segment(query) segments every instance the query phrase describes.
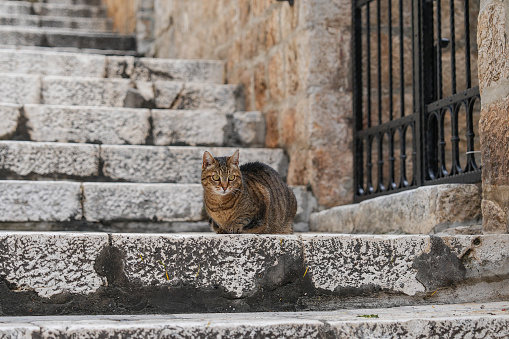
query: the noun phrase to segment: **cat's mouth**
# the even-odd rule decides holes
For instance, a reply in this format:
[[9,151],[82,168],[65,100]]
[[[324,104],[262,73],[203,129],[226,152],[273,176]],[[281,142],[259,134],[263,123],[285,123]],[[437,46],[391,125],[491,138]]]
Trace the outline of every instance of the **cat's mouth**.
[[227,195],[231,193],[233,191],[229,188],[228,187],[225,191],[223,188],[216,188],[216,194],[221,195]]

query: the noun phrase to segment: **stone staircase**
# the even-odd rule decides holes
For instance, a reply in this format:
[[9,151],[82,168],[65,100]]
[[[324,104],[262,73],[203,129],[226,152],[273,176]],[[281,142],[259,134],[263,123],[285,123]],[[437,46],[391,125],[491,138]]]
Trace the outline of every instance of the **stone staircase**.
[[[241,162],[264,161],[285,177],[289,162],[283,149],[264,149],[265,122],[260,112],[244,112],[241,87],[225,83],[224,62],[216,61],[151,59],[136,55],[134,38],[111,33],[111,22],[99,0],[0,1],[0,222],[0,337],[25,338],[131,336],[156,337],[174,336],[337,337],[393,337],[405,333],[410,337],[445,337],[464,333],[473,337],[507,336],[509,299],[509,237],[494,235],[368,235],[298,233],[294,235],[215,235],[209,231],[203,214],[202,191],[199,179],[203,151],[208,150],[217,155],[228,155],[240,147]],[[316,203],[305,187],[293,187],[299,206],[295,230],[304,232]],[[322,219],[334,225],[330,210],[313,215],[314,230],[338,231],[322,226]],[[404,222],[420,222],[418,217]]]

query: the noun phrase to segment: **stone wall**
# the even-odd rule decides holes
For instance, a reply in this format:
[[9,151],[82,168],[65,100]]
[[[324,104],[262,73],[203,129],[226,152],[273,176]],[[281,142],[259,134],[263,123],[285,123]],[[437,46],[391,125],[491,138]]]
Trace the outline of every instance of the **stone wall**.
[[297,0],[293,7],[286,2],[278,2],[274,0],[153,0],[155,9],[153,38],[154,43],[148,53],[156,57],[218,59],[227,60],[227,82],[244,84],[246,110],[261,110],[265,115],[267,126],[266,147],[284,147],[290,158],[288,182],[293,185],[310,185],[321,206],[328,207],[351,202],[353,197],[352,188],[353,157],[352,152],[352,120],[350,48],[351,0]]
[[121,33],[128,34],[134,32],[136,28],[136,14],[139,0],[102,0],[104,4],[108,7],[108,16],[113,19],[114,30]]
[[483,164],[483,198],[482,202],[483,220],[483,231],[487,233],[509,233],[509,0],[481,0],[478,29],[479,63],[479,77],[482,105],[480,125],[481,143],[481,153]]

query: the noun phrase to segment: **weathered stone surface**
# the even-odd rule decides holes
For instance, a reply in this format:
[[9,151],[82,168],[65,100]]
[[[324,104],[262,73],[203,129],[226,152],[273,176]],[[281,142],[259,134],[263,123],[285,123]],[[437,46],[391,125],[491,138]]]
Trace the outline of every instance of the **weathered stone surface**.
[[224,146],[227,135],[232,128],[228,121],[227,116],[216,112],[212,110],[152,110],[154,144],[159,145],[190,145],[194,146],[199,145]]
[[80,183],[65,182],[23,181],[14,181],[6,180],[0,182],[0,221],[13,222],[40,221],[64,221],[81,218],[80,194],[81,188]]
[[[6,337],[31,337],[37,335],[41,338],[64,336],[113,337],[138,337],[153,338],[166,336],[179,337],[286,337],[328,337],[387,338],[397,336],[403,336],[407,338],[434,337],[446,338],[455,336],[473,338],[485,338],[494,335],[501,337],[509,335],[508,327],[509,321],[507,314],[502,311],[507,305],[502,302],[423,306],[409,306],[394,308],[339,310],[323,312],[264,312],[253,314],[226,314],[216,313],[198,314],[146,315],[126,316],[118,315],[96,316],[57,316],[33,317],[1,317],[0,334]],[[374,319],[362,318],[369,315],[377,315]]]
[[[136,182],[200,183],[202,159],[204,151],[209,151],[215,156],[229,156],[235,152],[236,148],[170,147],[128,146],[114,146],[102,145],[101,150],[101,157],[103,164],[103,172],[106,177],[115,180],[122,180]],[[240,154],[241,164],[256,161],[263,161],[275,169],[284,177],[287,166],[287,158],[281,150],[259,149],[241,149]]]
[[[239,97],[240,95],[238,87],[235,85],[222,85],[195,83],[186,83],[170,106],[166,104],[162,105],[158,104],[159,96],[156,99],[156,104],[158,108],[168,108],[192,110],[195,109],[213,109],[223,113],[232,113],[238,110],[241,110],[243,105],[243,99]],[[161,81],[156,81],[155,84],[156,88],[159,88],[166,85]]]
[[[34,246],[22,247],[41,254],[35,262],[32,255],[20,255],[15,262],[16,267],[53,267],[51,278],[43,281],[48,290],[40,290],[42,283],[34,279],[28,279],[21,284],[20,280],[37,272],[20,270],[14,273],[9,270],[1,276],[10,276],[12,280],[1,281],[4,291],[1,297],[13,307],[1,309],[2,314],[19,315],[43,315],[52,310],[61,314],[89,314],[93,311],[108,314],[161,313],[329,310],[333,308],[370,307],[384,307],[413,304],[436,304],[467,302],[482,299],[486,302],[506,299],[509,294],[507,278],[509,267],[509,236],[457,236],[453,237],[407,236],[282,235],[217,235],[212,233],[191,235],[147,234],[114,234],[95,237],[77,233],[18,233],[6,232],[0,245],[13,241],[26,243],[34,238]],[[89,258],[85,253],[93,253],[91,259],[84,259],[85,264],[94,261],[94,271],[83,276],[64,273],[76,267],[56,266],[51,255],[55,245],[67,249],[68,256]],[[0,262],[0,272],[11,265],[10,250],[4,250]],[[81,283],[98,275],[106,278],[102,285]],[[69,244],[79,243],[79,238],[97,242],[93,245],[81,244],[75,248]],[[56,237],[58,245],[53,244]]]
[[3,103],[23,104],[26,103],[40,103],[41,84],[39,76],[29,75],[0,74],[0,95]]
[[0,141],[0,177],[3,179],[17,179],[23,177],[34,175],[81,177],[97,176],[99,173],[99,147],[95,145],[65,144],[57,143],[39,143],[16,141]]
[[224,84],[224,61],[190,60],[177,60],[144,58],[136,59],[134,70],[132,75],[132,79],[149,81],[164,80],[187,82],[194,82]]
[[239,144],[241,145],[253,147],[263,147],[264,145],[266,133],[266,124],[262,112],[237,112],[232,115],[233,123],[233,131],[234,137]]
[[2,1],[4,2],[0,2],[0,12],[7,14],[14,14],[29,15],[31,10],[31,7],[30,3],[26,2]]
[[129,80],[123,79],[108,79],[65,77],[49,76],[43,78],[42,93],[41,103],[52,105],[100,106],[123,107],[125,98],[130,85]]
[[363,201],[359,204],[335,207],[329,210],[322,211],[311,217],[311,229],[315,231],[349,233],[376,233],[399,232],[411,234],[427,234],[436,232],[449,227],[479,223],[481,218],[481,194],[479,189],[476,185],[454,184],[429,186]]
[[41,236],[41,233],[13,233],[0,233],[0,246],[3,250],[0,254],[0,275],[8,282],[17,288],[17,293],[31,291],[42,297],[48,298],[54,295],[67,293],[76,294],[87,294],[92,293],[106,284],[106,279],[98,274],[94,267],[96,257],[101,250],[108,242],[108,235],[99,233],[79,234],[54,233],[46,236]]
[[0,125],[0,139],[7,139],[12,136],[15,132],[18,125],[18,121],[20,117],[20,112],[21,106],[10,104],[0,104],[0,121],[3,121]]
[[176,98],[180,95],[183,89],[184,84],[180,82],[160,81],[156,81],[154,84],[154,90],[156,98],[155,99],[155,106],[158,108],[175,108],[175,102]]
[[83,189],[84,201],[83,206],[85,219],[89,221],[121,221],[126,220],[149,221],[196,221],[201,220],[203,193],[201,185],[197,184],[188,184],[184,185],[176,184],[140,184],[98,183],[83,183]]
[[107,12],[105,7],[101,6],[78,5],[72,4],[60,3],[56,4],[50,3],[46,3],[34,2],[32,7],[36,15],[47,16],[79,17],[107,17]]
[[0,24],[4,25],[24,27],[45,27],[49,28],[72,29],[85,30],[94,32],[111,32],[112,28],[112,20],[105,18],[101,18],[61,17],[28,15],[10,14],[0,13]]
[[46,51],[8,50],[0,50],[0,72],[5,73],[48,75],[71,76],[103,77],[106,63],[106,57],[97,55],[62,53]]
[[149,121],[150,111],[143,109],[114,108],[102,107],[92,108],[90,107],[25,105],[24,109],[28,123],[30,138],[35,141],[84,142],[107,144],[144,144],[150,132],[150,125]]

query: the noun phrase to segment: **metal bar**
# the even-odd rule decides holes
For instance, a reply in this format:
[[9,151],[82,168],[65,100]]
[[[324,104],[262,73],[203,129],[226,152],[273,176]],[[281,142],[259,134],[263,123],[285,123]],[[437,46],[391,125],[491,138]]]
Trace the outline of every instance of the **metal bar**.
[[475,161],[475,157],[473,153],[475,149],[474,145],[475,135],[473,124],[473,112],[476,101],[481,97],[477,96],[472,98],[468,101],[467,110],[467,132],[466,136],[467,142],[467,165],[463,172],[469,172],[477,170],[479,168]]
[[372,176],[372,170],[373,166],[372,159],[372,145],[373,139],[371,138],[366,139],[367,145],[366,163],[367,171],[367,183],[366,192],[369,193],[373,193],[374,191]]
[[443,96],[442,75],[442,58],[441,43],[442,39],[441,30],[441,0],[436,0],[437,16],[437,29],[436,52],[436,68],[435,73],[436,71],[437,87],[437,91],[436,98],[441,100]]
[[383,154],[383,141],[384,133],[380,133],[378,136],[378,159],[377,163],[378,183],[377,192],[385,191],[386,189],[383,183],[384,178],[383,175],[383,167],[384,163]]
[[455,19],[454,0],[450,0],[450,32],[451,36],[450,40],[451,44],[451,93],[454,94],[457,92],[456,77],[456,67],[455,48],[456,44],[455,43]]
[[375,0],[357,0],[354,6],[357,8],[361,8],[365,6],[365,5],[370,3],[374,1]]
[[451,148],[452,156],[452,162],[451,171],[448,176],[460,174],[462,171],[459,161],[459,141],[460,141],[458,129],[458,123],[459,125],[458,117],[461,101],[452,107],[451,115],[451,142],[452,150]]
[[381,0],[377,0],[377,39],[378,61],[378,125],[382,124],[382,86],[381,73],[382,67],[381,62],[382,64],[381,47]]
[[381,132],[396,128],[403,126],[409,125],[420,117],[416,114],[410,116],[406,116],[386,123],[359,131],[358,132],[357,136],[363,138],[369,136],[375,135]]
[[434,179],[425,181],[424,185],[432,185],[450,183],[477,183],[481,181],[481,176],[482,172],[480,169],[471,172],[459,174],[452,176]]
[[440,168],[439,169],[439,175],[440,177],[444,177],[448,175],[448,174],[445,161],[445,146],[446,144],[445,139],[444,122],[445,118],[446,110],[443,110],[443,111],[439,113],[438,135],[439,139],[438,141],[439,161]]
[[368,128],[372,126],[371,117],[372,113],[371,106],[371,45],[370,40],[371,42],[370,15],[370,5],[371,4],[367,3],[366,8],[367,17],[366,21],[367,31],[367,42],[366,47],[367,51],[367,124]]
[[388,45],[389,65],[389,121],[393,121],[393,79],[392,74],[393,68],[392,51],[393,53],[392,46],[392,0],[387,0],[388,2],[388,41],[389,47]]
[[361,193],[363,182],[363,147],[357,134],[363,127],[363,116],[362,105],[363,97],[362,74],[362,13],[361,9],[355,6],[356,1],[354,0],[352,8],[353,8],[352,24],[353,30],[353,75],[353,87],[354,91],[353,95],[354,129],[354,176],[355,186],[357,189],[357,193]]
[[403,188],[401,187],[405,187],[409,185],[406,175],[406,161],[408,157],[407,158],[406,151],[406,132],[407,134],[409,127],[411,130],[411,127],[405,126],[399,129],[398,129],[400,133],[400,150],[401,148],[400,157],[400,182],[398,187]]
[[397,186],[395,182],[395,167],[394,146],[394,135],[395,131],[391,130],[389,134],[389,159],[388,157],[389,163],[389,183],[387,188],[388,190],[392,190],[397,188]]
[[399,0],[399,22],[400,36],[399,34],[400,42],[400,50],[399,48],[400,56],[400,115],[403,118],[405,114],[405,91],[404,68],[404,51],[403,46],[404,42],[404,38],[403,31],[404,33],[403,24],[403,0]]
[[442,108],[448,107],[454,103],[460,101],[466,100],[475,96],[479,96],[479,88],[478,86],[471,88],[464,91],[457,93],[454,95],[437,101],[430,104],[426,106],[427,112],[432,112]]
[[469,0],[464,0],[464,20],[465,42],[465,60],[466,82],[466,88],[468,89],[472,86],[471,77],[471,67],[470,44],[470,31],[469,14],[470,16],[469,9]]

